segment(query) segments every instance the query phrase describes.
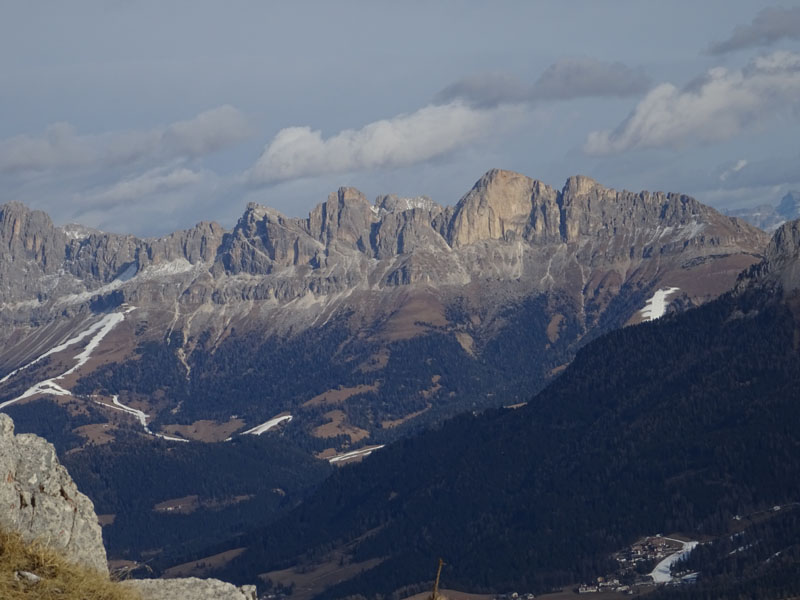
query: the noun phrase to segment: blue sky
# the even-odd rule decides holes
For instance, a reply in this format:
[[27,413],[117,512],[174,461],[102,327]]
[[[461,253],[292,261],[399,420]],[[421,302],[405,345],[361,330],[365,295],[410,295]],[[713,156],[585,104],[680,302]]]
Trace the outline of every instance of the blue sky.
[[15,200],[48,211],[57,223],[76,222],[112,231],[156,235],[211,219],[231,227],[249,201],[270,205],[292,216],[301,216],[341,185],[353,185],[372,197],[379,194],[426,195],[443,204],[454,204],[488,168],[514,169],[559,188],[570,174],[586,174],[611,187],[685,192],[720,208],[777,202],[787,190],[800,188],[800,2],[695,1],[447,2],[362,2],[50,1],[1,1],[0,57],[0,203]]

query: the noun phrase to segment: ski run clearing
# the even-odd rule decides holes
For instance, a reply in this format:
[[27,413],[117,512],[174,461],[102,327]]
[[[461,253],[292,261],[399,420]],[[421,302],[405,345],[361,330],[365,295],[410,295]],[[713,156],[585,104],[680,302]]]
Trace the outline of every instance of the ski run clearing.
[[269,420],[261,424],[242,433],[242,435],[248,434],[255,435],[261,435],[285,421],[287,423],[293,419],[293,415],[281,415],[272,418]]
[[644,321],[652,321],[661,317],[665,314],[667,305],[667,299],[681,289],[677,287],[670,287],[668,288],[662,288],[656,291],[646,302],[645,306],[640,312]]
[[24,399],[38,394],[71,395],[70,391],[55,382],[75,372],[86,364],[103,339],[117,325],[125,319],[125,315],[136,308],[128,307],[124,311],[107,314],[98,321],[76,335],[49,350],[32,361],[11,372],[0,380],[0,384],[4,383],[13,376],[39,362],[49,356],[66,350],[70,347],[80,343],[87,338],[90,338],[85,347],[73,357],[77,363],[66,371],[55,377],[38,382],[29,388],[19,396],[0,404],[0,409]]
[[659,562],[650,574],[655,583],[670,583],[673,579],[671,572],[671,567],[680,560],[685,559],[698,544],[698,541],[685,541],[668,538],[663,538],[683,544],[682,549],[668,556]]
[[374,451],[383,448],[385,445],[380,445],[376,446],[366,447],[361,449],[348,452],[334,456],[329,459],[330,464],[334,464],[334,465],[359,458],[369,456]]
[[117,395],[113,395],[112,398],[112,405],[96,400],[95,403],[109,408],[113,408],[129,414],[135,416],[140,423],[147,434],[170,441],[188,442],[188,440],[159,433],[155,433],[148,427],[147,422],[149,415],[145,414],[143,411],[135,409],[125,405],[120,402]]
[[[84,330],[44,353],[32,361],[16,369],[0,379],[0,385],[15,375],[41,361],[47,357],[64,351],[88,338],[88,342],[82,350],[73,356],[75,364],[58,376],[35,383],[19,396],[0,404],[0,409],[27,398],[40,394],[68,396],[73,395],[71,391],[63,387],[56,382],[75,372],[87,363],[104,338],[120,323],[124,320],[126,315],[136,308],[128,307],[122,311],[107,314]],[[152,432],[147,425],[148,415],[141,411],[129,407],[121,403],[116,395],[112,397],[112,405],[95,400],[97,404],[125,412],[136,417],[144,429],[146,433],[171,441],[187,442],[189,440]]]

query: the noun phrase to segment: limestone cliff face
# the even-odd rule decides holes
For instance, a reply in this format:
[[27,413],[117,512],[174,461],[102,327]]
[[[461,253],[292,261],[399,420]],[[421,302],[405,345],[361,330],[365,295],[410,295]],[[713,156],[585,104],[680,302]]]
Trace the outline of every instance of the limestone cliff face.
[[[275,210],[251,203],[231,232],[212,222],[156,239],[103,233],[74,226],[56,227],[45,214],[14,203],[0,207],[0,324],[0,367],[9,371],[47,350],[41,339],[67,340],[68,328],[59,324],[126,303],[136,307],[143,322],[137,330],[153,329],[154,337],[163,337],[165,329],[182,331],[184,340],[209,334],[220,340],[227,328],[299,332],[336,313],[354,315],[358,323],[376,322],[396,312],[409,296],[433,294],[443,306],[467,294],[474,309],[486,314],[538,294],[557,294],[571,299],[587,332],[603,318],[603,312],[621,292],[635,297],[615,303],[631,317],[639,307],[632,304],[659,286],[681,288],[681,306],[697,305],[731,288],[741,270],[757,261],[769,241],[767,234],[743,222],[724,216],[686,195],[612,190],[583,175],[569,178],[561,191],[518,173],[496,169],[488,172],[453,207],[444,207],[425,197],[380,196],[372,205],[356,188],[340,188],[303,218],[288,217]],[[37,337],[32,332],[45,325],[53,330]]]
[[49,217],[41,211],[30,211],[22,204],[13,202],[0,207],[0,238],[6,259],[5,264],[22,263],[34,263],[46,274],[55,273],[64,261],[67,238],[64,232],[54,227]]
[[63,267],[68,240],[66,234],[54,227],[49,217],[41,211],[31,211],[20,203],[10,203],[0,207],[0,247],[2,254],[0,261],[0,301],[7,299],[34,299],[44,290],[48,293],[60,294],[69,291],[59,284],[59,270]]
[[785,293],[797,291],[800,287],[800,220],[795,220],[780,227],[777,231],[766,252],[765,261],[772,269],[780,274],[780,284]]
[[372,223],[376,220],[370,204],[362,193],[355,188],[343,187],[335,193],[330,194],[326,202],[317,206],[310,214],[307,223],[308,233],[327,247],[333,246],[335,249],[364,251],[369,245],[368,240],[369,233]]
[[482,240],[524,238],[538,242],[554,241],[560,239],[560,212],[557,200],[559,195],[552,187],[517,173],[494,169],[480,179],[469,193],[460,200],[448,228],[448,241],[453,248],[462,247]]
[[61,551],[68,560],[80,563],[102,572],[107,572],[106,557],[101,531],[91,500],[80,492],[64,467],[59,463],[53,446],[45,440],[32,434],[14,435],[14,423],[7,415],[0,413],[0,502],[0,525],[7,529],[20,532],[26,540],[38,539],[55,549]]
[[[0,208],[0,245],[6,252],[0,267],[0,310],[10,311],[21,301],[22,311],[79,304],[114,292],[128,302],[230,303],[240,301],[291,301],[310,293],[328,295],[349,290],[433,282],[461,285],[487,277],[520,278],[520,269],[532,268],[531,277],[542,276],[526,263],[548,260],[560,252],[574,253],[585,267],[633,266],[644,259],[672,254],[688,255],[757,254],[769,240],[762,231],[722,215],[685,195],[611,190],[584,176],[571,177],[561,191],[518,173],[496,169],[486,173],[454,207],[445,208],[426,198],[379,197],[373,205],[355,188],[341,188],[309,213],[307,218],[293,218],[252,203],[230,233],[215,223],[199,223],[195,228],[153,240],[54,226],[46,214],[13,203]],[[260,279],[241,279],[242,274]]]

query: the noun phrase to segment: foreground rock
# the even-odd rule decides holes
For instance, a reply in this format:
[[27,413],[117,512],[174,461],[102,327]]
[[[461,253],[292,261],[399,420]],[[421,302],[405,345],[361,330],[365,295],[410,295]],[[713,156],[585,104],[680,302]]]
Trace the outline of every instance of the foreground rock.
[[123,582],[123,585],[133,588],[139,592],[143,600],[256,600],[256,587],[249,585],[240,588],[228,583],[213,579],[182,578],[178,579],[165,579],[131,580]]
[[[7,415],[0,413],[0,529],[19,532],[25,541],[37,540],[56,551],[67,561],[85,566],[107,575],[108,571],[101,531],[92,501],[78,490],[69,473],[59,462],[52,444],[33,434],[14,435],[14,422]],[[256,586],[237,587],[232,584],[212,579],[185,578],[165,580],[130,580],[122,584],[137,591],[144,600],[256,600]],[[16,576],[34,584],[42,579],[38,574],[21,571]]]
[[45,440],[32,434],[15,435],[13,421],[6,415],[0,413],[0,527],[20,532],[27,541],[38,539],[62,553],[67,559],[106,573],[108,572],[101,530],[91,500],[79,491],[66,469],[59,463],[53,446]]

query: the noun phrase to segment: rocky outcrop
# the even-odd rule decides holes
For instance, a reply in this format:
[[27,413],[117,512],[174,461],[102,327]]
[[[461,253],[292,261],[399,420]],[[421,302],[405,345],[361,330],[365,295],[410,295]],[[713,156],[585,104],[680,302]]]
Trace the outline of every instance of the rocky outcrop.
[[[59,463],[53,446],[41,437],[31,434],[15,435],[13,420],[0,412],[0,527],[9,531],[19,532],[27,542],[36,540],[55,550],[68,561],[86,566],[107,575],[108,571],[100,526],[91,500],[79,491],[66,469]],[[256,600],[256,588],[250,584],[240,587],[215,579],[181,578],[165,580],[131,580],[123,583],[136,589],[144,600]],[[27,573],[31,581],[37,582],[42,575]]]
[[45,440],[33,434],[15,435],[13,421],[7,415],[0,413],[0,507],[0,526],[20,532],[27,541],[36,539],[61,552],[68,560],[80,563],[102,572],[107,572],[106,557],[101,531],[91,500],[80,492],[64,467],[59,463],[53,446]]
[[214,579],[184,578],[177,579],[163,579],[129,580],[122,584],[136,589],[144,600],[256,600],[256,586],[248,585],[238,587],[229,583]]

